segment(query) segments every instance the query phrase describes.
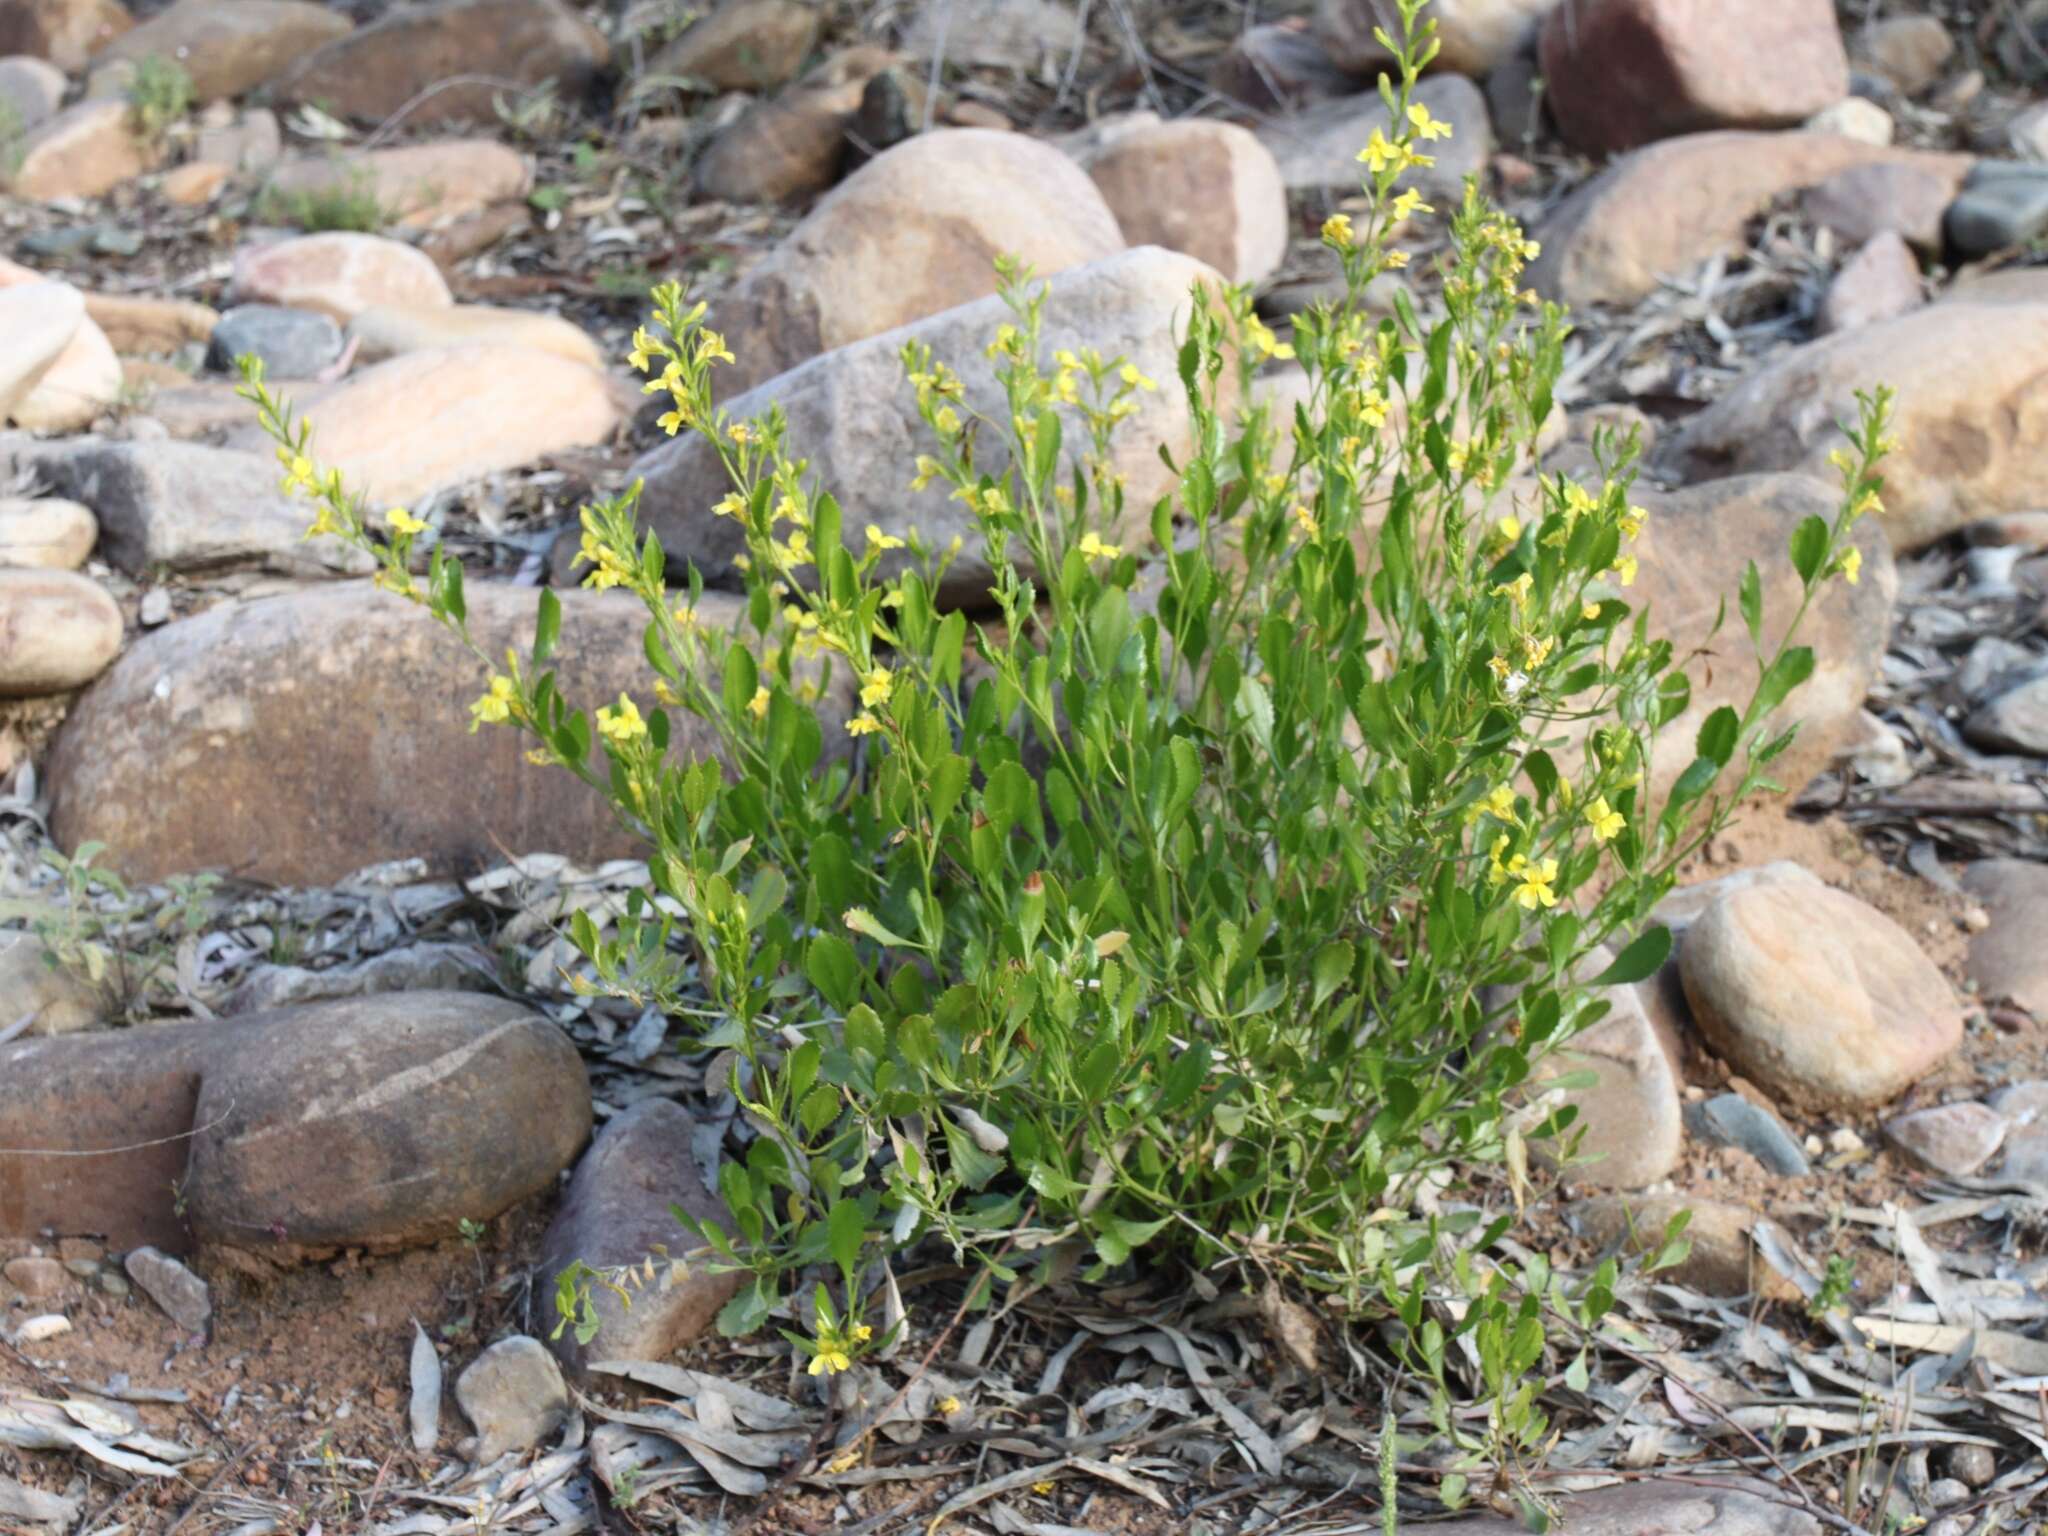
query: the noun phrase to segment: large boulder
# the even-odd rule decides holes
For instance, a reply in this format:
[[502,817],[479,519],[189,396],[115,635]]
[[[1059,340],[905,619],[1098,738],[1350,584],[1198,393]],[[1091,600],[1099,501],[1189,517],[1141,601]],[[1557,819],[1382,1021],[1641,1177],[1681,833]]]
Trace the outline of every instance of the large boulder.
[[236,1018],[0,1045],[0,1120],[15,1147],[0,1151],[0,1237],[94,1235],[120,1248],[146,1243],[177,1253],[201,1243],[284,1259],[346,1247],[393,1248],[450,1236],[463,1220],[485,1220],[548,1187],[588,1139],[592,1104],[578,1052],[551,1022],[520,1005],[471,993],[416,992],[328,1002]]
[[1972,863],[1964,873],[1964,887],[1986,908],[1989,922],[1971,941],[1965,968],[1985,999],[2010,998],[2038,1018],[2048,1019],[2048,867],[2021,859],[1989,859]]
[[[1007,407],[982,351],[1010,311],[993,296],[829,352],[729,402],[734,420],[757,417],[778,405],[787,415],[789,449],[808,460],[820,483],[839,499],[850,538],[870,523],[899,538],[916,529],[933,550],[974,532],[973,517],[942,481],[911,490],[916,457],[929,448],[929,437],[902,369],[900,347],[914,337],[958,369],[966,391],[963,411],[1000,415]],[[1125,475],[1129,525],[1141,530],[1152,504],[1174,481],[1158,457],[1162,446],[1180,460],[1190,446],[1190,422],[1177,385],[1176,352],[1196,284],[1220,284],[1215,271],[1184,255],[1147,246],[1053,277],[1041,341],[1046,352],[1096,345],[1106,357],[1122,353],[1160,387],[1134,397],[1139,410],[1121,425],[1113,442],[1117,466]],[[630,474],[644,481],[640,510],[676,566],[691,562],[712,585],[737,585],[742,539],[737,523],[711,511],[729,487],[717,453],[693,434],[660,445],[636,463]],[[985,604],[991,572],[979,543],[967,545],[946,573],[939,600],[954,607]],[[996,467],[996,443],[977,443],[983,467]],[[886,555],[885,570],[901,569],[908,554]]]
[[663,80],[674,78],[715,91],[760,91],[776,89],[793,78],[816,43],[821,29],[821,8],[812,0],[724,0],[707,14],[698,11],[693,22],[651,59],[645,74]]
[[71,343],[85,317],[84,299],[74,287],[55,281],[6,285],[0,280],[0,423],[11,419],[17,407],[30,398],[41,381]]
[[496,203],[523,197],[531,187],[532,170],[524,156],[490,139],[455,139],[346,154],[295,157],[273,168],[266,187],[289,212],[297,200],[357,192],[373,199],[385,218],[404,227],[425,227],[444,223]]
[[1606,304],[1628,307],[1655,292],[1662,278],[1681,275],[1717,254],[1743,249],[1747,224],[1780,197],[1814,185],[1851,166],[1878,162],[1920,166],[1959,188],[1972,163],[1969,157],[1891,148],[1833,134],[1813,132],[1761,133],[1726,130],[1668,139],[1630,153],[1574,191],[1534,231],[1543,249],[1528,271],[1531,284],[1544,296],[1575,306]]
[[597,342],[584,330],[560,316],[535,310],[476,305],[428,306],[379,305],[358,313],[348,326],[348,338],[356,344],[358,364],[373,363],[404,354],[467,345],[509,346],[550,352],[598,371],[607,361]]
[[85,99],[58,113],[27,134],[0,167],[0,185],[20,199],[95,198],[139,176],[154,164],[157,152],[135,132],[126,100]]
[[[1559,0],[1436,0],[1422,13],[1423,24],[1434,23],[1440,47],[1433,68],[1475,77],[1483,77],[1532,45],[1539,22]],[[1335,62],[1370,81],[1388,66],[1388,55],[1374,35],[1380,29],[1398,38],[1401,22],[1395,0],[1319,0],[1315,20],[1316,33]]]
[[123,632],[122,616],[112,597],[94,581],[75,572],[36,568],[0,568],[0,698],[54,694],[81,687],[105,669],[119,649]]
[[175,61],[190,77],[196,98],[201,102],[236,97],[263,85],[305,55],[348,33],[352,26],[346,14],[314,0],[181,0],[113,40],[98,54],[98,63],[159,57]]
[[310,55],[277,83],[278,94],[288,102],[319,104],[346,117],[377,122],[410,105],[406,120],[414,128],[455,121],[494,122],[494,100],[511,89],[552,80],[566,98],[582,94],[610,60],[604,36],[560,0],[429,0],[426,4],[392,8],[376,21],[330,43]]
[[83,69],[90,58],[135,23],[120,0],[0,0],[0,55],[23,55],[47,60],[60,69],[74,73]]
[[846,154],[849,130],[871,81],[900,61],[898,55],[879,47],[857,46],[842,50],[773,97],[753,102],[711,140],[691,169],[696,189],[706,198],[739,203],[785,202],[819,193],[834,184]]
[[1963,1013],[1946,979],[1900,926],[1852,896],[1826,888],[1771,882],[1732,892],[1708,909],[1685,934],[1679,966],[1686,998],[1703,1036],[1731,1067],[1788,1106],[1821,1113],[1870,1110],[1884,1105],[1941,1063],[1962,1042]]
[[1883,463],[1883,526],[1898,549],[1913,550],[1981,518],[2048,505],[2048,339],[2048,305],[1957,303],[1944,303],[1799,347],[1762,366],[1689,422],[1672,447],[1670,468],[1690,480],[1777,469],[1829,476],[1828,455],[1843,445],[1839,423],[1857,417],[1856,392],[1887,383],[1898,391],[1892,433],[1900,446]]
[[1273,155],[1251,132],[1231,124],[1201,119],[1184,119],[1147,125],[1113,140],[1086,167],[1131,246],[1156,245],[1196,257],[1233,282],[1255,282],[1272,274],[1286,254],[1289,224],[1286,188]]
[[240,249],[235,255],[230,294],[231,301],[317,310],[345,324],[364,309],[380,305],[444,307],[454,302],[444,277],[431,259],[415,248],[389,238],[357,232],[330,231]]
[[[1639,491],[1636,498],[1651,514],[1633,552],[1639,558],[1639,579],[1624,595],[1648,610],[1651,633],[1670,639],[1680,659],[1706,645],[1724,605],[1727,617],[1715,646],[1722,653],[1712,666],[1691,665],[1694,688],[1686,712],[1659,731],[1651,769],[1652,783],[1667,786],[1693,761],[1697,732],[1711,711],[1727,703],[1742,712],[1756,682],[1734,603],[1744,568],[1753,559],[1762,575],[1766,635],[1777,635],[1799,606],[1801,587],[1787,552],[1791,533],[1807,515],[1833,516],[1841,498],[1828,484],[1801,475],[1755,475],[1715,481],[1671,493]],[[1801,722],[1795,745],[1772,765],[1772,777],[1794,791],[1826,767],[1853,730],[1885,655],[1898,580],[1884,536],[1866,519],[1854,536],[1864,560],[1858,584],[1832,580],[1809,609],[1799,639],[1816,653],[1816,671],[1773,718],[1777,726]]]
[[55,491],[91,509],[100,526],[100,555],[136,578],[158,571],[194,572],[253,565],[282,574],[309,577],[367,572],[366,558],[331,540],[305,541],[310,510],[282,493],[274,457],[170,440],[86,438],[39,444],[0,441],[0,464],[30,469]]
[[[475,661],[418,607],[361,582],[217,607],[143,635],[68,716],[51,751],[52,828],[63,847],[103,841],[110,863],[139,880],[214,868],[287,884],[325,884],[373,863],[418,856],[434,872],[475,872],[508,854],[555,851],[583,860],[631,855],[642,845],[618,826],[605,800],[567,772],[526,763],[529,739],[506,727],[470,734],[470,705],[486,682]],[[639,604],[621,593],[563,592],[562,644],[555,663],[566,696],[587,710],[629,691],[652,708],[642,640],[647,620]],[[477,583],[466,593],[471,633],[487,657],[530,646],[536,595],[532,589]],[[673,721],[678,753],[714,751],[715,733],[693,716],[677,714]],[[731,629],[745,611],[739,600],[710,594],[700,610],[706,625]],[[830,743],[849,713],[843,677],[821,705]]]
[[722,393],[737,394],[818,355],[997,292],[996,257],[1017,256],[1045,276],[1116,253],[1125,247],[1115,219],[1088,175],[1058,150],[1024,135],[981,129],[947,129],[919,135],[875,158],[835,189],[720,303],[715,318],[738,361],[716,377]]
[[[365,493],[376,507],[410,504],[432,493],[492,473],[529,466],[548,454],[601,442],[620,420],[620,408],[603,375],[554,351],[522,346],[469,345],[411,351],[370,367],[303,409],[302,417],[312,425],[314,451],[323,466],[340,471],[351,490]],[[268,440],[252,425],[230,439],[231,445],[260,453]]]
[[1550,11],[1541,28],[1540,58],[1549,105],[1566,140],[1587,153],[1613,153],[1679,134],[1718,128],[1764,128],[1796,125],[1848,95],[1849,65],[1832,0],[1720,0],[1708,7],[1691,0],[1575,0]]
[[[33,380],[25,393],[3,381],[19,377],[5,360],[18,344],[10,336],[0,357],[0,397],[15,396],[0,409],[0,416],[26,429],[52,433],[73,432],[85,427],[119,399],[123,378],[121,364],[105,334],[87,312],[71,322],[74,298],[82,310],[90,307],[73,289],[0,259],[0,293],[28,294],[30,298],[11,300],[21,325],[21,358]],[[69,336],[53,359],[36,369],[32,364],[52,336],[69,324]],[[21,316],[24,308],[34,312],[32,316]]]
[[[1272,117],[1258,128],[1258,137],[1274,155],[1289,191],[1322,193],[1335,198],[1357,194],[1366,177],[1357,155],[1375,129],[1391,132],[1387,107],[1375,90],[1321,102],[1296,112]],[[1456,74],[1427,77],[1418,85],[1414,100],[1452,128],[1450,138],[1428,144],[1433,165],[1406,173],[1401,183],[1451,206],[1461,197],[1464,177],[1484,170],[1495,145],[1486,98],[1472,81]]]

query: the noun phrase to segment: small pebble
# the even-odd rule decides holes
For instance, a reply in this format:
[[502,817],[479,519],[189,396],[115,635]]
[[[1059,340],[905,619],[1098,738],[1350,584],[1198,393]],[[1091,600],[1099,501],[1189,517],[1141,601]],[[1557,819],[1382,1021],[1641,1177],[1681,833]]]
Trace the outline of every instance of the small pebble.
[[54,1259],[44,1256],[29,1256],[10,1260],[0,1270],[0,1274],[24,1296],[32,1299],[48,1297],[60,1293],[68,1283],[64,1266]]
[[1963,1502],[1970,1496],[1970,1490],[1968,1486],[1956,1478],[1946,1477],[1933,1482],[1928,1489],[1927,1498],[1934,1509],[1944,1509]]
[[16,1344],[38,1343],[72,1332],[72,1325],[68,1318],[60,1314],[47,1314],[27,1319],[15,1333]]
[[1854,1129],[1847,1127],[1840,1127],[1830,1133],[1827,1139],[1828,1150],[1840,1155],[1852,1155],[1867,1151],[1866,1143]]
[[107,1295],[118,1299],[128,1297],[133,1291],[128,1279],[117,1271],[109,1269],[99,1273],[97,1277],[97,1285]]
[[1992,1449],[1979,1445],[1958,1445],[1951,1448],[1947,1458],[1947,1469],[1950,1477],[1970,1488],[1986,1487],[1996,1475],[1996,1463]]
[[140,623],[148,628],[158,626],[169,620],[172,615],[170,594],[165,588],[157,587],[149,590],[142,598],[138,615]]

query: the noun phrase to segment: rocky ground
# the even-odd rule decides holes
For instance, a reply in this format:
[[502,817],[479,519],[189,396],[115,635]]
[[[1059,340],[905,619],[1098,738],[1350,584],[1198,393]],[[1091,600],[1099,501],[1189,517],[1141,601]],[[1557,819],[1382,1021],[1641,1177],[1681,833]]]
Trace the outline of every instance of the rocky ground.
[[[991,324],[992,256],[1014,251],[1052,277],[1050,328],[1170,374],[1171,319],[1197,275],[1254,283],[1275,325],[1333,289],[1318,225],[1355,195],[1355,151],[1380,121],[1370,0],[1253,8],[1148,0],[749,0],[573,9],[558,1],[0,0],[0,721],[0,725],[0,1531],[735,1530],[1376,1531],[1381,1414],[1400,1422],[1404,1517],[1442,1510],[1420,1397],[1368,1345],[1239,1274],[1138,1277],[1112,1291],[1033,1282],[981,1313],[943,1263],[896,1276],[915,1323],[892,1357],[818,1385],[777,1338],[703,1339],[721,1285],[663,1262],[670,1200],[713,1209],[701,1177],[746,1131],[664,1018],[577,995],[560,925],[577,910],[604,924],[643,875],[594,800],[461,725],[478,683],[467,660],[303,530],[228,369],[250,350],[315,423],[322,454],[382,506],[407,505],[471,566],[471,621],[492,645],[521,633],[539,583],[563,590],[566,680],[584,698],[638,680],[633,610],[572,585],[575,508],[638,477],[666,550],[730,581],[702,458],[643,421],[622,356],[651,280],[684,278],[733,340],[735,411],[779,403],[851,519],[945,536],[946,503],[903,493],[895,326],[966,362]],[[1675,639],[1700,645],[1749,558],[1775,583],[1857,387],[1896,386],[1899,443],[1860,582],[1821,606],[1792,795],[1708,850],[1668,911],[1675,958],[1574,1047],[1587,1158],[1542,1183],[1521,1240],[1571,1268],[1693,1210],[1688,1263],[1630,1291],[1586,1374],[1546,1382],[1560,1443],[1520,1480],[1588,1532],[2035,1531],[2048,1496],[2048,460],[2048,3],[2011,0],[1439,0],[1445,47],[1423,97],[1456,130],[1424,184],[1446,197],[1476,173],[1543,242],[1532,280],[1578,318],[1545,468],[1584,473],[1597,424],[1640,430],[1651,519],[1638,589]],[[573,1258],[642,1268],[643,1290],[585,1349],[553,1333],[552,1276]],[[1133,505],[1182,425],[1163,409],[1127,429]],[[1748,691],[1739,663],[1709,653],[1694,711]],[[1508,1529],[1507,1477],[1452,1530]],[[1426,311],[1435,228],[1417,226],[1407,280]]]

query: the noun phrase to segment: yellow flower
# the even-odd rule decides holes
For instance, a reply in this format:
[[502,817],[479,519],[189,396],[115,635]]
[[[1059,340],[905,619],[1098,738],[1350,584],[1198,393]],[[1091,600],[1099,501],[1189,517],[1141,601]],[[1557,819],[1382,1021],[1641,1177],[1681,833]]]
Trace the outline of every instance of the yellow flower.
[[1425,141],[1450,138],[1452,132],[1451,125],[1433,118],[1425,106],[1418,102],[1409,104],[1406,114],[1418,137]]
[[857,1447],[843,1452],[836,1456],[826,1464],[826,1472],[834,1474],[840,1474],[848,1471],[859,1465],[863,1459],[861,1450]]
[[1515,793],[1510,785],[1503,784],[1493,789],[1480,805],[1481,809],[1498,821],[1511,824],[1518,824]]
[[905,543],[902,538],[886,534],[877,525],[867,524],[865,530],[865,538],[869,550],[876,553],[903,548]]
[[954,1396],[949,1395],[938,1402],[935,1406],[938,1413],[942,1416],[951,1416],[961,1411],[962,1405],[961,1400]]
[[1593,622],[1599,618],[1601,610],[1599,603],[1588,601],[1582,605],[1581,615],[1582,621]]
[[1852,546],[1845,549],[1838,558],[1838,567],[1851,586],[1859,583],[1862,558],[1860,549]]
[[1605,797],[1601,795],[1586,809],[1585,817],[1597,841],[1604,842],[1609,841],[1624,829],[1626,821],[1622,814],[1612,809]]
[[1116,559],[1124,553],[1120,546],[1104,542],[1095,531],[1090,530],[1083,535],[1079,545],[1079,552],[1089,560],[1104,559]]
[[1355,236],[1350,216],[1342,213],[1331,214],[1321,227],[1321,237],[1323,242],[1340,250],[1349,248],[1353,243]]
[[712,506],[711,510],[715,516],[738,518],[747,510],[747,501],[736,492],[729,492]]
[[1400,270],[1406,268],[1410,263],[1411,257],[1409,252],[1398,250],[1389,250],[1384,255],[1384,265],[1391,270]]
[[747,707],[751,713],[758,718],[765,717],[771,697],[769,688],[762,686],[757,688]]
[[1530,671],[1541,665],[1551,653],[1555,644],[1554,638],[1545,636],[1541,639],[1525,634],[1522,638],[1525,665]]
[[1411,188],[1399,194],[1389,206],[1390,217],[1397,222],[1408,219],[1418,213],[1427,213],[1434,212],[1433,207],[1424,203],[1420,192]]
[[1389,405],[1383,394],[1376,389],[1369,389],[1358,399],[1358,409],[1362,420],[1376,430],[1385,425]]
[[849,735],[860,736],[881,730],[881,723],[871,714],[864,712],[849,721],[847,728]]
[[402,508],[392,508],[385,513],[385,520],[396,533],[406,536],[414,536],[426,530],[427,524],[411,515],[408,511]]
[[1517,517],[1511,515],[1501,518],[1495,525],[1496,531],[1503,543],[1511,545],[1519,541],[1523,530],[1521,522]]
[[1883,504],[1876,490],[1866,489],[1855,498],[1849,510],[1849,519],[1853,522],[1870,512],[1883,510]]
[[1512,670],[1511,664],[1501,655],[1497,654],[1489,659],[1488,665],[1498,681],[1506,682]]
[[1557,897],[1552,887],[1557,875],[1558,865],[1556,859],[1545,859],[1539,864],[1525,862],[1518,872],[1520,881],[1512,894],[1512,899],[1525,909],[1533,911],[1539,907],[1548,908],[1556,905]]
[[660,354],[661,344],[643,327],[636,329],[632,339],[628,360],[630,366],[641,373],[649,370],[651,356]]
[[597,716],[601,737],[622,746],[646,734],[647,727],[637,708],[628,695],[622,692],[616,707],[599,708]]
[[831,1346],[821,1346],[813,1358],[809,1367],[809,1374],[814,1377],[850,1370],[851,1359],[844,1350]]
[[1611,573],[1622,588],[1632,587],[1638,573],[1639,562],[1636,556],[1626,555],[1618,559]]
[[1290,359],[1295,355],[1292,344],[1280,343],[1272,330],[1256,317],[1251,317],[1246,322],[1248,339],[1259,352],[1262,357]]
[[854,1325],[851,1331],[850,1336],[854,1343],[865,1343],[872,1338],[873,1330],[871,1326],[864,1323]]
[[1310,509],[1305,504],[1296,504],[1292,510],[1292,515],[1297,525],[1296,535],[1310,540],[1319,536],[1319,525]]
[[931,455],[917,455],[915,463],[916,474],[909,487],[914,491],[921,491],[942,474],[942,467]]
[[1647,509],[1636,505],[1629,505],[1618,523],[1624,537],[1631,541],[1636,540],[1640,535],[1646,523],[1648,515]]
[[961,423],[957,412],[950,406],[943,406],[934,414],[933,423],[937,431],[946,436],[953,436],[959,432]]
[[502,723],[510,718],[517,696],[515,685],[509,677],[495,674],[490,680],[488,691],[472,703],[472,733],[482,723]]
[[697,360],[701,365],[714,362],[735,363],[734,355],[728,350],[724,340],[720,334],[709,330],[702,332],[698,342]]
[[1157,386],[1154,380],[1140,371],[1134,364],[1125,363],[1119,371],[1119,378],[1125,386],[1149,392],[1156,391]]
[[887,704],[893,691],[893,678],[888,668],[877,666],[868,673],[863,683],[860,695],[863,706],[870,707]]
[[1498,584],[1492,588],[1492,596],[1511,596],[1518,605],[1526,605],[1533,591],[1533,573],[1523,572],[1511,581]]

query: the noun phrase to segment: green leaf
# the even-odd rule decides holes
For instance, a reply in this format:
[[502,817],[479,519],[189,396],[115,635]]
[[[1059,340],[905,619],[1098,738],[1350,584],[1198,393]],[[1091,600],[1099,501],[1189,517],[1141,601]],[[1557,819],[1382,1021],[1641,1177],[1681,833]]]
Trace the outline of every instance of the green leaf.
[[463,568],[460,560],[447,556],[437,549],[431,576],[432,595],[436,603],[459,624],[466,622],[466,607],[463,590]]
[[971,777],[971,765],[966,758],[956,753],[949,753],[938,761],[932,772],[928,789],[930,813],[935,834],[943,831],[944,823],[953,814]]
[[1789,649],[1773,663],[1760,681],[1751,708],[1759,719],[1778,707],[1793,690],[1805,682],[1814,670],[1815,658],[1812,649],[1803,646]]
[[1712,712],[1701,726],[1696,742],[1696,751],[1699,757],[1706,758],[1721,766],[1725,766],[1733,755],[1740,738],[1741,720],[1731,706],[1723,705]]
[[1646,930],[1623,949],[1614,961],[1588,983],[1592,988],[1631,984],[1642,981],[1656,974],[1663,966],[1671,953],[1673,938],[1669,929],[1660,925]]
[[834,934],[820,934],[812,939],[805,952],[805,970],[812,983],[833,1007],[843,1013],[859,999],[860,969],[852,944]]
[[843,919],[847,927],[887,947],[917,948],[913,942],[895,933],[885,926],[867,909],[860,907],[846,909]]
[[1747,564],[1739,584],[1739,607],[1753,645],[1761,648],[1762,616],[1762,599],[1760,571],[1752,559]]
[[860,1254],[867,1232],[866,1215],[859,1203],[850,1199],[842,1199],[832,1207],[828,1220],[828,1245],[833,1258],[849,1281],[849,1306],[851,1306],[851,1277],[859,1265]]
[[1325,944],[1316,954],[1311,967],[1314,987],[1313,1005],[1319,1007],[1350,977],[1356,953],[1349,941],[1337,940]]
[[950,1162],[954,1172],[970,1190],[981,1190],[1002,1172],[1005,1164],[1001,1156],[984,1151],[967,1131],[948,1116],[940,1115],[938,1119],[942,1125]]
[[743,717],[755,694],[758,684],[758,670],[754,655],[743,645],[736,643],[728,649],[723,671],[722,696],[727,712],[737,718]]
[[539,601],[536,628],[531,653],[531,664],[537,668],[544,664],[553,653],[559,637],[561,621],[561,607],[554,590],[543,588]]
[[718,1314],[716,1327],[723,1337],[739,1337],[755,1332],[766,1322],[775,1304],[774,1294],[766,1282],[757,1278],[737,1292]]
[[1187,1049],[1177,1054],[1164,1073],[1157,1112],[1163,1115],[1179,1110],[1192,1100],[1206,1079],[1213,1060],[1212,1049],[1206,1041],[1197,1040]]
[[830,1126],[839,1114],[842,1102],[839,1090],[831,1085],[821,1083],[813,1087],[802,1099],[798,1111],[798,1118],[806,1133],[815,1137]]
[[983,798],[984,811],[999,835],[1006,834],[1014,825],[1037,818],[1038,788],[1028,773],[1017,762],[1003,762],[989,775]]
[[1256,676],[1245,674],[1239,683],[1235,699],[1235,712],[1240,722],[1248,726],[1261,746],[1271,753],[1274,710],[1270,695]]
[[1818,515],[1808,515],[1795,529],[1790,539],[1790,553],[1795,568],[1804,582],[1810,584],[1826,559],[1831,538],[1828,522]]

